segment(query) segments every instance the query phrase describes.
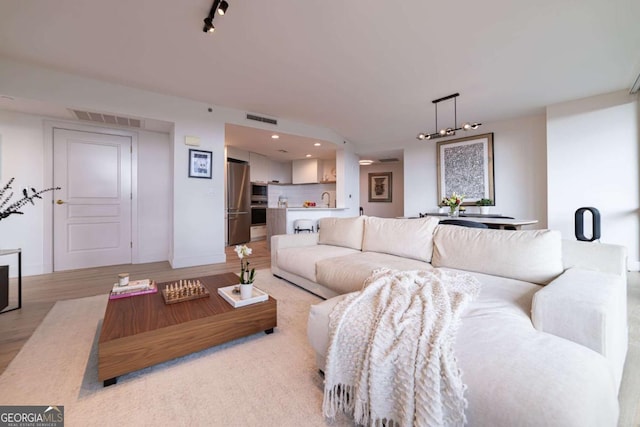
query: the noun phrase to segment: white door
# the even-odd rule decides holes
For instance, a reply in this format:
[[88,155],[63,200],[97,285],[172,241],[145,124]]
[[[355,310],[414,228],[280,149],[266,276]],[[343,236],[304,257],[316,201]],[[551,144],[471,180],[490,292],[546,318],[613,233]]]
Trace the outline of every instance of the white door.
[[54,271],[131,263],[132,258],[131,221],[131,137],[60,129],[54,129],[53,147],[54,165],[54,184],[63,188],[57,192],[53,210]]

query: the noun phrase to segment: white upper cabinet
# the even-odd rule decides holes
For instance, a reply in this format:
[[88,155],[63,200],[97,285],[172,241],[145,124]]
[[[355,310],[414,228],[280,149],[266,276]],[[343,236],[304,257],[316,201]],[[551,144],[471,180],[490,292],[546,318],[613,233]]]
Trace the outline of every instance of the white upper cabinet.
[[265,156],[255,153],[251,152],[249,153],[250,173],[250,178],[251,182],[255,182],[266,183],[269,181],[270,169],[270,160]]
[[271,182],[275,181],[284,184],[290,184],[292,181],[292,165],[291,161],[281,162],[272,160],[270,164],[270,173],[269,177]]
[[294,160],[292,164],[292,184],[299,184],[316,183],[327,182],[336,182],[336,164],[335,160],[304,159],[305,160]]
[[297,184],[318,183],[320,176],[319,163],[317,159],[305,159],[303,160],[294,160],[292,163],[292,183]]

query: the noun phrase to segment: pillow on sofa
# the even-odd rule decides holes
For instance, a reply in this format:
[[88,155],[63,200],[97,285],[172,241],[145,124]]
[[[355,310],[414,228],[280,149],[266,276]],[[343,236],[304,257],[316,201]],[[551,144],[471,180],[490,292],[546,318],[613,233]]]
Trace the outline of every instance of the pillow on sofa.
[[339,246],[360,250],[362,249],[362,245],[365,216],[346,218],[327,217],[319,219],[319,236],[318,243],[321,244]]
[[431,262],[433,250],[433,234],[440,220],[434,217],[429,217],[417,219],[401,219],[389,218],[367,217],[365,221],[362,249],[364,251],[385,253],[398,256],[427,262]]
[[540,284],[547,284],[563,272],[561,238],[560,232],[549,230],[537,230],[515,231],[469,228],[450,225],[439,225],[436,229],[434,237],[434,250],[432,263],[433,267],[446,267],[500,276]]

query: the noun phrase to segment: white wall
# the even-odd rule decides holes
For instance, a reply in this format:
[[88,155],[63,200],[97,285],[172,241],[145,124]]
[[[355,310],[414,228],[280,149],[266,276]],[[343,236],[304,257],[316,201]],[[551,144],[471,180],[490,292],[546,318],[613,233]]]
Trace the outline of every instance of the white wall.
[[339,208],[347,208],[337,216],[351,217],[359,215],[359,169],[358,156],[352,151],[353,147],[346,145],[344,149],[336,151],[336,165],[337,175],[339,178],[336,184],[336,206]]
[[149,262],[164,261],[169,260],[172,223],[173,223],[171,206],[172,200],[172,177],[171,146],[169,134],[139,131],[138,136],[138,251],[138,260],[142,263]]
[[[160,133],[139,130],[135,132],[138,136],[138,144],[137,221],[138,225],[137,252],[139,262],[165,261],[169,259],[171,216],[171,175],[169,135]],[[45,151],[43,135],[46,117],[0,110],[0,135],[3,141],[0,151],[0,185],[4,185],[11,177],[15,177],[12,202],[19,199],[22,188],[33,187],[39,190],[48,186],[44,174]],[[46,245],[51,241],[44,238],[47,212],[51,212],[46,205],[51,203],[51,193],[46,193],[44,199],[36,202],[36,206],[28,205],[23,208],[23,215],[13,215],[0,221],[0,248],[14,248],[21,247],[23,251],[23,275],[41,274],[47,271],[52,261],[44,255],[48,253]],[[101,132],[104,128],[95,127],[94,131]],[[85,129],[86,124],[79,124]]]
[[[483,124],[481,128],[473,133],[464,133],[458,137],[494,132],[494,166],[495,200],[496,205],[491,212],[521,219],[535,219],[539,221],[533,228],[547,228],[546,205],[546,130],[544,114],[516,119]],[[416,216],[421,213],[438,211],[437,178],[437,153],[435,141],[417,141],[404,150],[404,191],[405,197],[404,216]],[[478,207],[468,207],[469,212],[479,211]]]
[[[360,166],[360,205],[364,210],[364,215],[390,218],[403,216],[404,212],[404,168],[401,162],[391,163],[382,164],[378,163],[367,166]],[[368,202],[369,182],[368,177],[370,173],[376,172],[392,172],[392,202]]]
[[[271,125],[263,125],[246,120],[246,112],[104,82],[25,64],[0,57],[0,93],[14,97],[40,101],[59,106],[166,121],[174,124],[174,131],[170,138],[173,173],[172,183],[173,191],[171,208],[173,212],[169,259],[174,268],[221,262],[225,261],[224,163],[224,123],[230,123],[273,130]],[[201,149],[213,152],[213,180],[188,178],[187,169],[188,146],[183,144],[186,135],[201,137]],[[319,139],[342,145],[343,139],[332,130],[278,118],[278,131]],[[42,155],[27,158],[12,158],[8,160],[18,168],[30,167],[36,160],[42,166]],[[358,189],[357,174],[356,179],[347,181],[339,191],[357,195]],[[44,176],[44,185],[51,185],[51,177]],[[38,150],[42,150],[42,131],[40,131]],[[357,167],[357,158],[353,156],[348,160]],[[355,166],[343,163],[341,167],[346,168]],[[50,229],[42,232],[51,233]],[[355,209],[357,214],[357,197]]]
[[636,270],[640,267],[639,242],[640,237],[639,216],[640,202],[638,132],[640,123],[637,97],[628,95],[626,91],[612,93],[550,106],[547,109],[548,184],[548,205],[549,227],[561,231],[564,238],[575,239],[574,228],[574,214],[576,209],[589,206],[597,208],[601,212],[602,242],[620,244],[628,247],[629,269]]
[[[0,149],[0,185],[4,186],[10,178],[15,177],[12,191],[14,195],[8,205],[20,199],[23,188],[33,187],[39,190],[44,188],[43,117],[28,115],[0,110],[0,138],[2,142]],[[36,206],[27,205],[22,208],[23,215],[12,215],[0,221],[0,249],[22,248],[23,275],[40,274],[45,263],[43,258],[44,250],[43,234],[44,230],[44,203],[51,203],[51,193],[46,193],[41,200],[36,201]],[[10,271],[12,276],[17,273],[17,263],[14,258],[9,256],[0,258],[0,263],[10,264]],[[5,192],[5,198],[10,194]]]

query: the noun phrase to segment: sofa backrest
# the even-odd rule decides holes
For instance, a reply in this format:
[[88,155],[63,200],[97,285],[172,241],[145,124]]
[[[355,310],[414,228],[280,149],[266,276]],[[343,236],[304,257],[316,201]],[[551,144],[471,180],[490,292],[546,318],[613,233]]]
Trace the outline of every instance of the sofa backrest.
[[364,227],[364,234],[362,246],[363,251],[384,253],[427,262],[431,262],[433,250],[433,235],[439,221],[436,217],[429,217],[417,219],[405,219],[366,217]]
[[328,245],[340,246],[358,250],[362,250],[362,246],[365,216],[342,218],[336,217],[327,217],[319,219],[319,232],[318,243]]
[[432,262],[433,267],[446,267],[494,275],[541,284],[547,284],[563,272],[561,233],[553,230],[534,230],[516,231],[468,228],[450,225],[439,225],[436,229],[434,237],[434,252]]

